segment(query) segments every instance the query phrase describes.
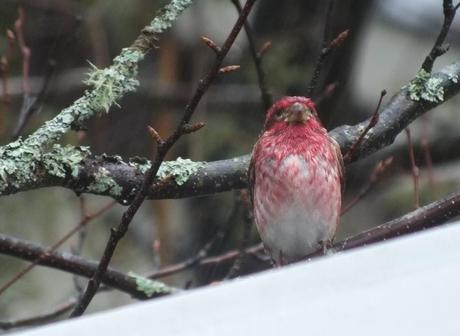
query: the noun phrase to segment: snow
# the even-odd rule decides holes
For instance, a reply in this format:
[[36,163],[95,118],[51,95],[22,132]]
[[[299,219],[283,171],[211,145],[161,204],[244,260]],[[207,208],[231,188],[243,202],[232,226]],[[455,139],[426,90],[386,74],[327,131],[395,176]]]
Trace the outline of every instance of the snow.
[[202,336],[249,335],[374,335],[458,335],[458,314],[455,303],[460,301],[460,225],[450,225],[439,228],[306,263],[302,263],[202,289],[189,291],[183,294],[132,305],[118,309],[62,322],[16,334],[26,336],[88,335],[102,332],[115,335],[198,335]]

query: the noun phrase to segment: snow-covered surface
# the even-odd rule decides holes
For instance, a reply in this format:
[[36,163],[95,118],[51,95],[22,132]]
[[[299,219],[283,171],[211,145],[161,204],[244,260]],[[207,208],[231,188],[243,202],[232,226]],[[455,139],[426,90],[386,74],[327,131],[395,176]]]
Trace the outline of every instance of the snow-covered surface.
[[192,291],[179,295],[134,305],[16,334],[31,336],[74,336],[102,334],[123,335],[198,335],[202,336],[247,335],[361,335],[460,335],[457,306],[460,301],[460,225],[452,225],[428,231],[312,262],[295,265],[219,285]]

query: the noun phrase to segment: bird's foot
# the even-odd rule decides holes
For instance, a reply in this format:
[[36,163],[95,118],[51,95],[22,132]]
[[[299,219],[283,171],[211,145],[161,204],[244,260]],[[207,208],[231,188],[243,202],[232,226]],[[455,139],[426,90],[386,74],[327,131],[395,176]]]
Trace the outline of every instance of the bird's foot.
[[319,241],[321,242],[319,243],[322,250],[322,254],[324,255],[328,255],[332,254],[333,238],[328,240],[323,241]]

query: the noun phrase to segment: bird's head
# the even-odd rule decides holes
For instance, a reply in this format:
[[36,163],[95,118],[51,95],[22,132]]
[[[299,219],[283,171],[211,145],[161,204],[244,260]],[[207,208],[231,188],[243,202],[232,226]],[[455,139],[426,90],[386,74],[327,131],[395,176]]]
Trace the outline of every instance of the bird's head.
[[276,127],[284,128],[293,125],[304,125],[313,118],[317,122],[317,111],[314,103],[310,98],[299,96],[290,96],[282,98],[273,104],[268,111],[266,117],[264,129],[267,130]]

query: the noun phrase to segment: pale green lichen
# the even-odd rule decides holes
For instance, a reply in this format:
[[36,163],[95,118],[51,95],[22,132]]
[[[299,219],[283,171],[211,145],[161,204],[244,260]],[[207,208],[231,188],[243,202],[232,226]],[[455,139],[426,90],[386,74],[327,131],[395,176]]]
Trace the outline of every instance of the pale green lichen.
[[[78,173],[78,164],[85,155],[85,151],[75,151],[70,147],[54,147],[48,152],[49,147],[54,144],[66,133],[74,127],[78,127],[82,122],[101,112],[107,112],[124,94],[135,90],[139,84],[136,78],[138,70],[138,63],[142,60],[147,49],[139,50],[134,43],[133,47],[123,49],[119,55],[113,59],[113,66],[103,69],[98,69],[94,66],[86,82],[93,90],[86,90],[83,95],[70,106],[64,109],[54,118],[46,122],[35,132],[25,140],[20,139],[0,148],[0,193],[8,189],[17,189],[35,183],[38,178],[35,174],[37,166],[44,165],[50,175],[63,178],[68,170],[74,178]],[[173,23],[184,10],[192,4],[192,0],[173,0],[164,7],[146,28],[144,33],[159,34],[171,27]],[[102,181],[96,181],[92,187],[94,191],[110,191],[112,195],[121,194],[122,190],[106,172],[101,172]],[[177,174],[179,184],[183,180],[186,173]],[[146,166],[142,165],[141,169],[145,170]]]
[[148,31],[154,34],[158,34],[163,32],[170,28],[184,10],[192,4],[193,0],[172,0],[169,4],[164,7],[157,12],[155,17],[150,24],[146,29]]
[[44,152],[33,146],[26,146],[20,139],[0,148],[0,193],[4,191],[8,188],[19,189],[22,187],[33,184],[38,180],[37,171],[41,168],[45,168],[45,173],[54,176],[64,179],[67,173],[74,177],[78,177],[79,165],[83,159],[89,155],[90,153],[87,147],[60,146],[56,144],[49,151]]
[[[63,110],[53,119],[47,122],[38,130],[29,137],[25,142],[27,146],[44,147],[56,142],[67,132],[74,126],[103,111],[107,112],[124,94],[133,91],[138,87],[139,83],[135,78],[138,71],[138,62],[142,60],[144,56],[144,51],[139,50],[134,47],[124,48],[118,56],[114,58],[112,66],[104,69],[98,69],[94,66],[86,81],[94,89],[85,91],[84,95],[67,108]],[[150,32],[153,34],[159,34],[171,27],[173,23],[184,10],[193,3],[191,0],[172,0],[169,4],[164,7],[146,28],[146,32]]]
[[73,178],[77,178],[79,171],[79,164],[90,154],[89,147],[74,147],[69,145],[64,147],[59,145],[55,144],[50,152],[43,155],[43,164],[49,174],[57,177],[64,178],[66,177],[66,173],[69,172]]
[[444,101],[444,89],[442,85],[442,79],[434,77],[423,69],[421,69],[417,74],[413,80],[406,86],[408,90],[410,99],[414,101],[418,101],[423,100],[434,103],[438,103]]
[[190,176],[196,173],[199,169],[203,167],[204,163],[202,162],[196,162],[189,159],[183,159],[179,157],[174,161],[166,161],[162,163],[156,177],[161,180],[167,176],[172,175],[177,185],[183,185],[188,180]]
[[86,192],[93,192],[97,194],[108,193],[114,196],[121,196],[123,191],[122,187],[118,185],[114,179],[110,176],[110,172],[106,169],[104,167],[100,167],[94,176],[94,180],[87,188]]
[[141,291],[149,298],[157,294],[171,294],[171,289],[163,283],[158,281],[153,280],[139,275],[133,272],[128,272],[128,276],[132,277],[135,281],[137,290]]
[[[174,180],[177,185],[182,185],[188,180],[190,176],[196,173],[199,169],[203,167],[205,163],[197,161],[193,161],[189,159],[184,159],[180,157],[173,161],[163,161],[157,173],[156,178],[160,180],[165,178],[168,176],[172,176]],[[129,165],[136,167],[144,175],[151,166],[151,162],[143,158],[136,157],[130,160]]]
[[139,84],[138,80],[134,78],[137,76],[137,63],[142,59],[144,55],[141,51],[130,48],[124,48],[120,54],[114,60],[114,64],[109,68],[99,69],[91,63],[93,71],[88,74],[88,79],[84,82],[88,85],[93,87],[93,92],[94,96],[91,102],[92,109],[96,111],[103,111],[108,112],[112,105],[119,106],[117,102],[124,94],[135,90]]
[[136,168],[140,173],[145,174],[151,166],[151,162],[145,158],[141,157],[132,157],[134,158],[130,158],[130,162],[128,164],[131,166]]
[[35,180],[34,174],[32,173],[35,168],[35,162],[40,158],[40,151],[34,150],[33,148],[23,147],[21,138],[7,145],[0,147],[0,192],[4,191],[7,187],[14,188],[19,188],[21,185]]
[[455,74],[449,73],[448,76],[449,80],[450,80],[454,83],[458,83],[459,78],[457,74]]

